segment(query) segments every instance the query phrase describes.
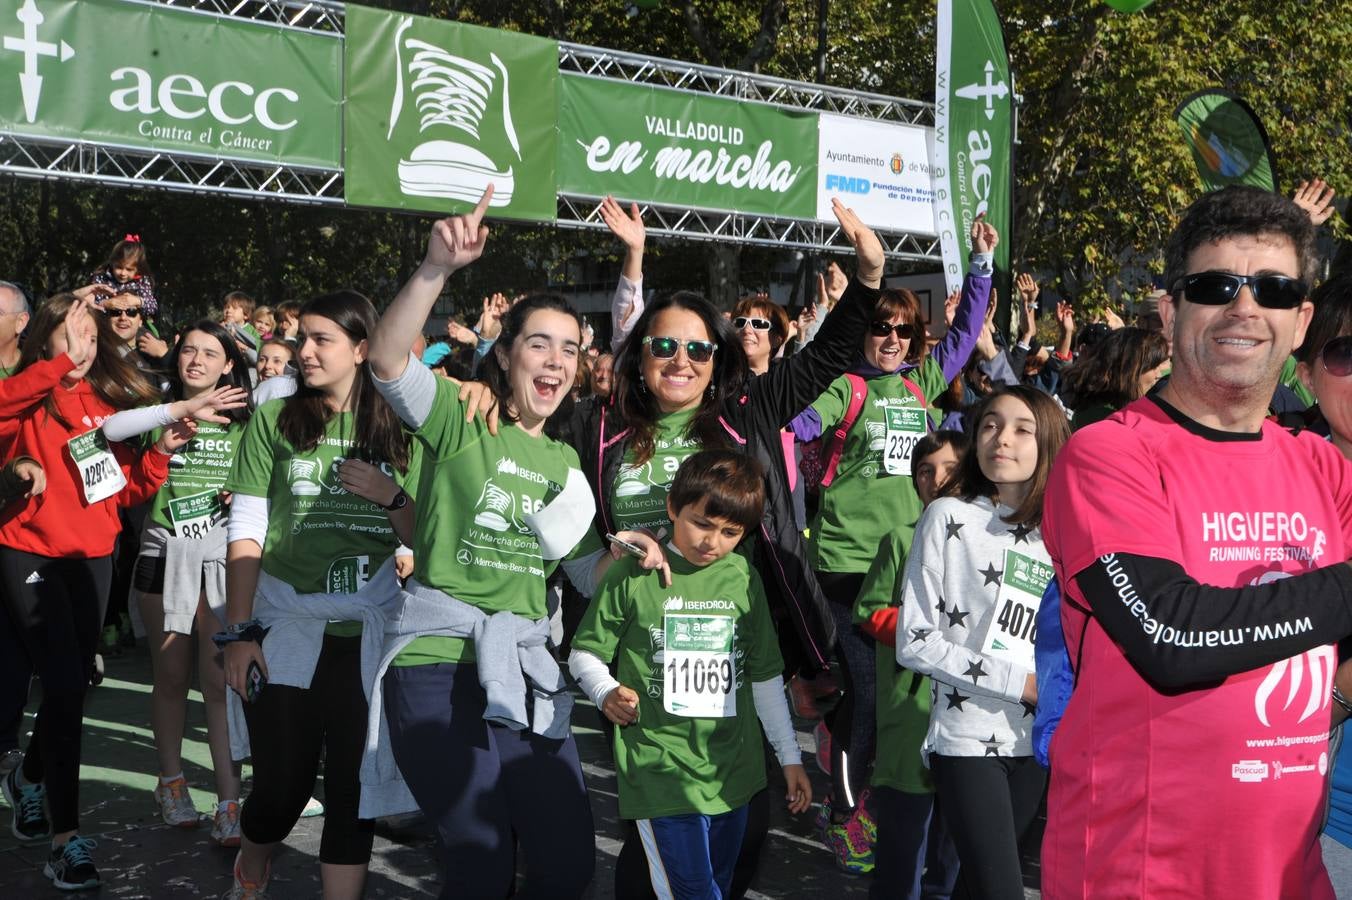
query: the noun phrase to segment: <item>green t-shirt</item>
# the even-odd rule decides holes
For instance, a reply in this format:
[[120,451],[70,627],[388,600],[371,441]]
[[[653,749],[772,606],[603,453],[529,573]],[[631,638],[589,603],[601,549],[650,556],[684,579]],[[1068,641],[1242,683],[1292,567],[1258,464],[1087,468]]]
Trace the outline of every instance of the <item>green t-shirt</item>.
[[[557,562],[543,560],[538,538],[522,518],[542,508],[562,491],[570,470],[581,468],[575,450],[548,437],[533,437],[515,425],[504,424],[495,438],[478,417],[468,424],[453,383],[438,378],[432,412],[414,436],[422,451],[414,550],[415,577],[422,583],[490,613],[508,611],[532,620],[546,616],[546,580]],[[473,660],[473,643],[459,638],[423,637],[415,639],[393,662],[396,666]],[[590,527],[568,558],[601,549],[600,540]]]
[[[876,703],[877,735],[872,783],[909,793],[928,793],[934,790],[929,771],[922,762],[921,746],[927,733],[932,699],[930,679],[897,665],[895,647],[879,641],[876,645],[875,669],[877,682]],[[854,621],[866,621],[877,610],[900,605],[903,574],[912,534],[911,529],[889,531],[878,549],[877,556],[865,577],[855,603]]]
[[[864,404],[848,432],[832,484],[821,493],[817,516],[810,526],[809,563],[817,571],[857,573],[866,572],[875,557],[880,537],[900,523],[911,529],[922,508],[911,477],[911,455],[917,442],[929,430],[925,408],[898,375],[880,375],[867,380]],[[838,378],[811,406],[821,419],[824,437],[831,434],[848,410],[851,388],[848,377]],[[921,366],[907,374],[928,402],[945,390],[941,367],[928,356]]]
[[233,422],[225,425],[199,420],[197,434],[169,458],[169,475],[151,502],[148,518],[151,524],[164,528],[181,537],[202,537],[205,528],[223,518],[225,510],[220,500],[220,494],[230,473],[245,425]]
[[696,438],[686,436],[686,430],[697,409],[665,415],[658,420],[654,438],[654,454],[642,465],[634,466],[632,449],[621,466],[610,497],[611,512],[616,530],[635,530],[647,528],[655,532],[670,525],[666,501],[677,471],[684,460],[701,448]]
[[[269,523],[262,555],[262,570],[292,586],[298,593],[350,593],[363,586],[399,545],[384,509],[345,490],[336,471],[354,445],[352,413],[337,413],[327,423],[324,435],[314,449],[299,454],[278,430],[278,418],[287,400],[278,398],[257,408],[244,431],[225,489],[238,494],[265,497],[269,502]],[[411,445],[409,472],[399,474],[386,463],[380,465],[412,496],[419,472],[417,443]],[[359,622],[328,628],[329,633],[348,635],[360,633]]]
[[[634,559],[623,558],[606,572],[571,644],[608,662],[618,656],[617,679],[639,695],[638,722],[617,730],[614,746],[618,778],[620,815],[629,820],[690,813],[717,814],[741,807],[766,784],[761,734],[752,696],[752,683],[781,676],[783,665],[761,580],[743,557],[733,553],[701,569],[669,551],[672,585],[664,589],[657,574],[642,571]],[[719,685],[711,675],[706,680],[701,659],[676,654],[682,635],[712,635],[728,639],[723,646],[730,669],[718,662]],[[667,711],[667,701],[677,704],[691,693],[735,698],[735,715],[723,717],[689,717]],[[674,679],[678,689],[665,698],[669,678]]]
[[18,363],[13,367],[5,367],[0,364],[0,380],[10,377],[18,370]]
[[1289,355],[1284,363],[1279,378],[1280,383],[1290,388],[1307,407],[1315,405],[1317,400],[1314,395],[1305,385],[1298,375],[1297,367],[1298,359],[1293,355]]

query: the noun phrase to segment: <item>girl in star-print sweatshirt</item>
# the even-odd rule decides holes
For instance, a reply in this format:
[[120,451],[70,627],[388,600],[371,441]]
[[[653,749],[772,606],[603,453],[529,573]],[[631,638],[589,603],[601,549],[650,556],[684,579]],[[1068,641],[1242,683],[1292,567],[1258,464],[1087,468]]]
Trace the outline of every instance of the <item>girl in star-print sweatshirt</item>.
[[958,852],[967,896],[1023,898],[1018,842],[1034,819],[1047,780],[1033,756],[1031,734],[1036,697],[1032,644],[1034,615],[1053,568],[1039,531],[1043,494],[1052,460],[1069,435],[1067,418],[1048,395],[1022,385],[995,392],[973,411],[973,444],[944,490],[919,521],[904,575],[896,641],[898,664],[932,678],[933,697],[929,725],[922,751],[934,777],[937,796]]

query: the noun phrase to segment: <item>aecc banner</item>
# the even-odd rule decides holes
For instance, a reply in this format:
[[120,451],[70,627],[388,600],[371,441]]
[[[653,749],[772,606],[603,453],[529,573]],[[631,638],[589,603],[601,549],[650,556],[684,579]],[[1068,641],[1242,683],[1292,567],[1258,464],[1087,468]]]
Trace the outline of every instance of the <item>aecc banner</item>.
[[342,42],[331,36],[164,7],[100,0],[0,0],[0,132],[84,140],[131,147],[331,168],[341,167]]

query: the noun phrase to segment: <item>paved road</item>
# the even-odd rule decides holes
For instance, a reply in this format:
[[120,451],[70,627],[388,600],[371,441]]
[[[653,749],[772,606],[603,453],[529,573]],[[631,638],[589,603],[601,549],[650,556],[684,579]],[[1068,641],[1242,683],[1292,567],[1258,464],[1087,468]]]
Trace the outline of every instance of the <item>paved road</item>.
[[[142,649],[108,663],[108,678],[92,692],[87,710],[82,778],[82,831],[100,841],[95,857],[105,882],[98,896],[130,899],[175,900],[218,896],[229,888],[232,854],[211,844],[206,826],[196,831],[171,830],[159,821],[151,794],[155,781],[155,754],[148,725],[150,681],[148,656]],[[758,880],[749,896],[753,900],[801,898],[864,898],[869,880],[840,873],[813,833],[811,813],[792,818],[777,804]],[[606,743],[596,726],[595,710],[582,700],[574,714],[575,730],[589,788],[597,830],[597,871],[588,898],[613,900],[613,866],[623,832],[617,815],[614,773]],[[435,897],[437,885],[431,838],[425,827],[397,833],[382,828],[377,838],[367,892],[369,898]],[[271,894],[279,900],[320,898],[317,855],[322,818],[300,822],[275,862]],[[9,834],[9,811],[0,800],[0,898],[58,897],[40,871],[46,850],[17,844]],[[211,809],[213,802],[201,695],[191,694],[184,769],[199,809]],[[825,781],[809,761],[817,797],[826,790]],[[813,739],[800,721],[800,741],[810,752]]]

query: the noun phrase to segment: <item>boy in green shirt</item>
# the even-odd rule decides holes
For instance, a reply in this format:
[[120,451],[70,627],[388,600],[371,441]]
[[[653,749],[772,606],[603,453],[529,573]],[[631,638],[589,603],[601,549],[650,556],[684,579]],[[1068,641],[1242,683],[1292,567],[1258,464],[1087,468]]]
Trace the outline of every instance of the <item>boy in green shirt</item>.
[[[760,523],[764,501],[763,473],[756,460],[730,451],[706,450],[689,457],[678,470],[666,502],[672,526],[667,579],[650,578],[635,559],[625,559],[607,570],[573,640],[569,667],[585,691],[617,728],[615,750],[621,816],[637,821],[657,897],[721,898],[727,895],[746,822],[748,800],[767,784],[759,729],[749,713],[753,707],[784,771],[789,811],[800,814],[809,808],[812,797],[783,692],[782,661],[760,578],[741,556],[732,552],[748,530]],[[618,655],[617,680],[606,668]]]

